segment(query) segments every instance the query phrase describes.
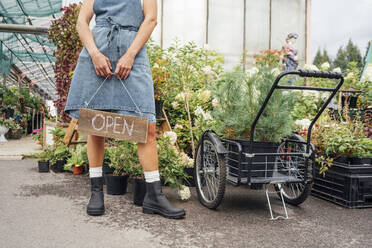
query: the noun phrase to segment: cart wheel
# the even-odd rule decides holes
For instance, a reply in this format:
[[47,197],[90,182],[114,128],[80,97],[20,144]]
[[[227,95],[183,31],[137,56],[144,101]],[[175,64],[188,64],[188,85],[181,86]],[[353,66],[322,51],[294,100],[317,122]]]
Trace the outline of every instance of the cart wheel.
[[[307,198],[311,191],[312,183],[306,182],[299,183],[278,183],[275,188],[278,193],[279,197],[281,197],[280,193],[280,189],[284,190],[283,191],[283,197],[285,202],[294,205],[298,205],[304,202]],[[301,157],[295,156],[276,156],[275,169],[279,171],[287,171],[288,175],[303,179],[305,175],[305,159]],[[292,142],[282,142],[278,148],[278,153],[288,152],[301,153],[306,152],[306,145]],[[290,140],[297,140],[303,142],[305,141],[300,135],[294,134],[290,138]],[[311,174],[311,167],[308,167],[308,174]],[[311,147],[309,148],[313,151]],[[308,162],[311,164],[311,161]]]
[[[195,160],[195,170],[196,186],[198,198],[202,205],[208,208],[212,209],[216,209],[222,201],[225,192],[226,180],[226,168],[225,159],[223,155],[217,153],[216,149],[209,137],[206,135],[199,142],[197,149],[197,152]],[[204,164],[201,163],[203,154]],[[203,142],[203,152],[202,147],[201,142]]]

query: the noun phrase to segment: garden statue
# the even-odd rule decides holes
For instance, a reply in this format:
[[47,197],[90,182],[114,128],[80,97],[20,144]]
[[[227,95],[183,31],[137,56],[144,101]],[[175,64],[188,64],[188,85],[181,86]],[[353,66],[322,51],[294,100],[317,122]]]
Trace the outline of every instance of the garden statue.
[[[291,33],[287,35],[285,44],[283,47],[283,52],[284,56],[283,61],[284,67],[284,71],[292,71],[297,69],[298,63],[298,55],[297,57],[298,52],[296,48],[296,41],[299,35],[295,33]],[[293,85],[293,78],[289,79],[289,84]]]

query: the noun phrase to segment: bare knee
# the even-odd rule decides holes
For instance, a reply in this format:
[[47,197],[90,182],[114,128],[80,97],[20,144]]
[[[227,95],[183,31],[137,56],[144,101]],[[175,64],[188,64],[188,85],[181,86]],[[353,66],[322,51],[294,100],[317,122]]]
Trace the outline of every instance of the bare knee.
[[156,124],[154,123],[152,123],[148,125],[148,131],[147,138],[147,142],[152,142],[156,141]]
[[89,135],[88,140],[89,141],[96,144],[100,144],[104,143],[105,139],[104,137],[93,135]]

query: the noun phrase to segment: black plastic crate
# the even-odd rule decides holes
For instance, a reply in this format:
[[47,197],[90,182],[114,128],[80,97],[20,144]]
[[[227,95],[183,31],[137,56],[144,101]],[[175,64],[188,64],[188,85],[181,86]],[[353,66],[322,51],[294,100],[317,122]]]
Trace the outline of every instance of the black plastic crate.
[[312,195],[325,199],[348,208],[363,208],[372,207],[372,166],[359,166],[335,163],[329,168],[324,177],[319,172],[320,165],[316,164],[314,170],[314,183],[312,189]]

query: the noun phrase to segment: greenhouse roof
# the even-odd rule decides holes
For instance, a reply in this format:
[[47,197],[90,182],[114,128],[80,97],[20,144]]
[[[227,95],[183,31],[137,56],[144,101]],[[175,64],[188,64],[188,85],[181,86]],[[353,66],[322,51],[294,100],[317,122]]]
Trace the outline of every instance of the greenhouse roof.
[[[0,72],[2,76],[6,75],[7,84],[18,85],[20,81],[24,84],[36,85],[33,89],[46,98],[55,98],[54,62],[53,51],[55,47],[50,42],[46,34],[33,34],[10,32],[2,32],[0,35]],[[0,20],[1,24],[20,24],[48,28],[52,19],[58,18],[61,14],[62,0],[0,0]]]

